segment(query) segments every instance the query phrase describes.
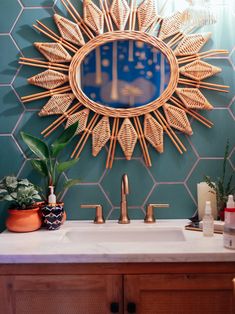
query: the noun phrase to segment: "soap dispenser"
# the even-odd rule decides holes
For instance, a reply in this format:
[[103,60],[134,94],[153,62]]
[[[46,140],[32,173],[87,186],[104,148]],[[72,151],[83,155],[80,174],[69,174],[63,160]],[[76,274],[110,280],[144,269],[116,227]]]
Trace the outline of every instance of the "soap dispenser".
[[235,228],[235,205],[233,197],[233,195],[229,195],[228,198],[228,199],[225,210],[225,223],[226,225],[230,224],[228,225],[233,225]]
[[233,195],[229,195],[225,210],[225,221],[223,237],[224,247],[226,248],[235,250],[235,205],[233,197]]
[[48,199],[48,204],[51,206],[56,206],[56,195],[54,193],[54,186],[49,186],[50,192]]

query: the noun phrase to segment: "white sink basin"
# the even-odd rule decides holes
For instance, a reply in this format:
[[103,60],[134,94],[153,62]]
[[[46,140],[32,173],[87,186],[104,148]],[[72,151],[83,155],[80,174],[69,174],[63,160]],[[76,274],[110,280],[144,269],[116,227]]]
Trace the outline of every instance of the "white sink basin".
[[185,241],[185,238],[181,228],[153,228],[146,226],[146,228],[142,228],[128,229],[122,226],[119,228],[112,230],[99,228],[96,230],[76,229],[65,232],[65,237],[64,239],[70,242],[83,244],[86,243],[128,243],[133,242],[138,243],[143,242],[147,243],[154,242],[174,242]]

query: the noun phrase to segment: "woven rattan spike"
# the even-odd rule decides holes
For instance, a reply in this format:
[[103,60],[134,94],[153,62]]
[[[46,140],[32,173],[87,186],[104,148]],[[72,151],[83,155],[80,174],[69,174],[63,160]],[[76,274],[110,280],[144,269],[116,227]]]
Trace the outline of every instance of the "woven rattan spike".
[[190,63],[180,68],[180,74],[181,74],[192,79],[200,81],[201,80],[205,79],[214,75],[221,72],[222,71],[221,68],[217,67],[200,60],[196,60],[196,61]]
[[131,122],[129,118],[125,118],[119,131],[118,136],[118,140],[120,145],[127,160],[130,160],[132,156],[137,140],[138,137],[134,127]]
[[157,15],[156,5],[154,4],[157,3],[153,0],[144,0],[139,6],[137,10],[137,16],[138,20],[139,30],[145,32],[151,25],[156,19]]
[[51,62],[55,62],[59,63],[70,62],[72,59],[70,55],[62,45],[58,43],[44,43],[42,43],[38,42],[34,43],[35,47]]
[[187,108],[192,109],[196,109],[211,110],[214,108],[213,107],[207,100],[204,96],[199,89],[193,88],[177,88],[176,91],[176,93],[179,97],[185,106]]
[[55,22],[59,30],[62,37],[66,40],[70,42],[80,46],[85,44],[85,42],[83,36],[79,27],[78,24],[75,23],[57,14],[55,14],[54,17]]
[[163,138],[163,129],[161,125],[149,114],[146,114],[144,120],[144,133],[145,137],[152,145],[158,152],[162,153],[164,149]]
[[69,128],[68,127],[76,122],[78,122],[78,127],[75,133],[78,134],[85,130],[85,127],[86,129],[89,113],[89,109],[84,109],[80,111],[73,114],[68,117],[67,122],[65,128]]
[[39,116],[45,116],[57,114],[63,114],[67,109],[75,98],[74,94],[70,93],[66,93],[68,94],[57,94],[52,96],[48,102],[44,106],[39,113]]
[[176,12],[176,13],[169,17],[164,18],[160,29],[159,35],[158,37],[163,40],[169,37],[174,35],[180,31],[182,26],[185,22],[185,18],[186,14],[185,12]]
[[104,116],[99,122],[93,130],[92,133],[92,154],[94,157],[98,155],[98,154],[108,141],[110,139],[111,133],[110,128],[109,117]]
[[83,3],[83,8],[84,20],[87,25],[96,33],[98,34],[102,34],[103,33],[104,25],[104,16],[102,11],[90,0],[84,0]]
[[110,13],[115,24],[119,30],[124,30],[130,13],[130,9],[128,3],[125,1],[127,0],[114,0],[110,8]]
[[145,138],[149,141],[149,143],[153,145],[153,146],[159,153],[163,153],[163,129],[161,125],[149,114],[146,114],[144,118],[144,134]]
[[68,82],[69,79],[67,75],[63,74],[63,73],[52,70],[47,70],[45,71],[40,73],[30,78],[28,78],[28,83],[50,90],[60,86],[67,82]]
[[207,32],[209,33],[199,34],[193,34],[185,36],[184,38],[177,47],[174,51],[176,56],[185,56],[198,53],[205,44],[209,39],[211,37],[211,33]]
[[172,105],[166,104],[163,107],[165,115],[169,124],[174,128],[179,130],[189,135],[191,135],[193,134],[189,121],[185,112],[185,111],[179,108]]

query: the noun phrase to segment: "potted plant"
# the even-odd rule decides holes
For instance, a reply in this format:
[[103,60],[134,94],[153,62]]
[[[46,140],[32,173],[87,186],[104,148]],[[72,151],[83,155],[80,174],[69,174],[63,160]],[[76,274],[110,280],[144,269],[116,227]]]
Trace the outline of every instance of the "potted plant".
[[[49,229],[57,229],[65,218],[62,200],[61,198],[65,189],[67,189],[79,182],[79,180],[73,179],[67,181],[62,185],[62,189],[59,191],[59,185],[63,172],[69,169],[77,163],[78,159],[69,160],[61,162],[58,158],[62,151],[71,140],[75,134],[78,127],[78,123],[75,123],[63,131],[63,133],[50,145],[38,138],[24,132],[20,132],[24,142],[37,158],[30,160],[33,167],[45,180],[45,188],[40,190],[42,196],[44,200],[45,204],[42,208],[42,215],[44,218],[44,225]],[[48,204],[48,195],[49,187],[53,187],[54,192],[57,200],[55,204]]]
[[10,202],[9,211],[9,215],[6,221],[6,225],[8,230],[16,232],[27,232],[36,230],[40,228],[42,223],[39,213],[39,207],[36,201],[41,199],[38,191],[33,184],[26,179],[18,179],[13,176],[5,176],[0,182],[0,200]]
[[221,176],[216,179],[218,180],[213,180],[208,176],[204,176],[205,181],[208,185],[213,191],[213,193],[216,193],[217,205],[218,214],[220,219],[224,221],[224,211],[228,197],[228,195],[233,194],[235,190],[235,188],[232,184],[233,175],[232,173],[226,181],[226,179],[227,161],[229,153],[229,140],[227,140],[223,161],[222,174]]

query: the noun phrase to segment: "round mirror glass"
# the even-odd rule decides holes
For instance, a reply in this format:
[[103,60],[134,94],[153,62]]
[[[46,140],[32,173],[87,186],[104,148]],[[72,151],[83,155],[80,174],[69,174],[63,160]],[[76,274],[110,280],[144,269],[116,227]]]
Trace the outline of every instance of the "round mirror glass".
[[124,40],[119,40],[106,43],[91,51],[83,60],[77,76],[77,82],[84,94],[89,98],[99,104],[113,108],[133,108],[143,106],[158,98],[167,87],[170,80],[170,65],[167,58],[162,52],[151,45],[142,41]]

